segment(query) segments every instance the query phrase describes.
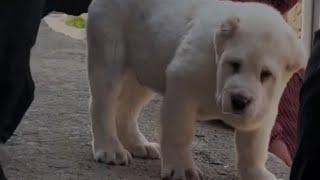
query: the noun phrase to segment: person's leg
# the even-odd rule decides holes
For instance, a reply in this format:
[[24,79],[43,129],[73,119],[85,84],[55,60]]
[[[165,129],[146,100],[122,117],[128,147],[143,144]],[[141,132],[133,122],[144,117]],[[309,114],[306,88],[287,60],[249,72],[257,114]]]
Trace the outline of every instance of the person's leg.
[[41,18],[44,15],[43,10],[47,13],[51,11],[58,11],[76,15],[86,12],[91,1],[92,0],[77,0],[77,2],[70,0],[46,0],[29,0],[29,2],[13,0],[0,6],[0,17],[1,21],[0,28],[0,143],[6,142],[13,133],[20,122],[24,114],[30,105],[33,99],[34,88],[34,84],[32,79],[29,65],[30,51],[35,42]]
[[24,114],[30,105],[33,99],[34,84],[32,79],[29,65],[30,51],[35,42],[41,17],[44,0],[27,0],[29,2],[12,0],[0,7],[0,16],[1,20],[0,29],[0,89],[0,142],[4,143],[9,139],[20,122]]
[[[91,0],[80,0],[76,1],[68,0],[47,0],[48,4],[45,4],[45,0],[29,0],[27,1],[12,0],[1,3],[0,10],[0,17],[1,21],[0,26],[0,144],[6,142],[11,137],[31,103],[34,96],[34,83],[31,75],[29,63],[30,55],[30,50],[35,43],[41,18],[46,14],[54,10],[76,15],[86,12]],[[1,167],[0,169],[3,177],[4,176]]]
[[320,159],[320,142],[318,138],[320,137],[320,133],[319,129],[320,125],[320,115],[319,111],[320,103],[320,30],[315,35],[314,45],[309,61],[305,74],[305,78],[303,86],[301,91],[300,104],[300,108],[299,141],[299,145],[298,150],[296,154],[292,168],[290,179],[293,180],[300,180],[319,179],[320,177],[318,170]]
[[[0,28],[0,143],[4,143],[9,139],[20,122],[24,114],[30,105],[33,99],[34,84],[31,76],[29,64],[30,50],[35,42],[41,15],[43,3],[43,0],[30,0],[26,3],[25,1],[19,1],[13,0],[2,4],[0,8],[0,17],[1,21]],[[6,179],[0,163],[0,179]]]
[[2,169],[1,164],[0,166],[0,180],[6,180],[6,178]]
[[88,12],[87,11],[89,6],[92,0],[46,0],[46,3],[44,9],[43,16],[47,15],[48,14],[53,11],[62,12],[63,12],[70,15],[79,15],[82,13]]

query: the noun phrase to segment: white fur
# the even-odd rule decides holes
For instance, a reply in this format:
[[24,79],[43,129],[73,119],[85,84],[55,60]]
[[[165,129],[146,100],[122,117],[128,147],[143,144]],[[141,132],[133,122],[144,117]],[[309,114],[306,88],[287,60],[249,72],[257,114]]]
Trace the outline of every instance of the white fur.
[[[304,53],[301,45],[293,32],[277,11],[268,6],[255,3],[237,3],[225,1],[203,0],[94,0],[89,8],[88,27],[88,35],[89,59],[88,66],[91,94],[90,108],[92,121],[93,139],[93,151],[95,159],[107,163],[128,164],[133,156],[149,158],[160,158],[158,144],[148,142],[138,128],[137,118],[142,106],[146,104],[155,92],[162,94],[164,98],[161,117],[162,127],[161,152],[162,160],[162,177],[198,180],[202,177],[200,171],[195,167],[190,149],[194,133],[194,124],[196,120],[221,119],[235,128],[238,157],[238,168],[242,180],[273,180],[277,179],[265,167],[269,137],[276,117],[279,100],[288,80],[297,69],[304,66]],[[239,93],[253,100],[242,114],[225,113],[221,111],[229,112],[231,93]],[[241,62],[241,72],[232,74],[228,63],[234,60]],[[270,71],[273,75],[262,83],[260,79],[262,69]]]

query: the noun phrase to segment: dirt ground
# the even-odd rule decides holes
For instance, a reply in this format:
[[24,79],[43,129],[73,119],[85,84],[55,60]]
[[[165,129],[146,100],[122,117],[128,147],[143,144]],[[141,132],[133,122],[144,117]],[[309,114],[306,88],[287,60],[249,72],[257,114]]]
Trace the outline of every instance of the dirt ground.
[[[91,152],[91,145],[90,122],[88,117],[87,102],[89,97],[86,70],[86,46],[85,41],[75,40],[52,31],[47,25],[42,23],[37,45],[33,50],[32,61],[32,69],[37,88],[35,100],[22,123],[8,144],[9,153],[12,158],[11,162],[5,169],[9,180],[103,180],[151,180],[160,179],[160,160],[134,160],[132,164],[127,167],[114,167],[94,162]],[[201,167],[208,180],[232,180],[237,178],[234,165],[235,161],[233,135],[232,130],[218,124],[205,123],[199,125],[194,143],[194,153],[197,164]],[[162,99],[158,98],[148,105],[141,114],[140,122],[142,130],[150,140],[158,141],[159,123],[159,107]],[[280,178],[287,179],[289,170],[275,158],[271,158],[269,165],[270,169]]]

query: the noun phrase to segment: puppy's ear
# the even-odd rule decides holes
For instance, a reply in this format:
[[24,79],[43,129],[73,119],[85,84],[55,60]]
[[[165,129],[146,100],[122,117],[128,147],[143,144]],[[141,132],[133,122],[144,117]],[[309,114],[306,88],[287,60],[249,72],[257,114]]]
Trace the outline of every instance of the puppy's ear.
[[228,39],[232,38],[235,33],[238,29],[239,27],[240,21],[239,17],[233,16],[228,18],[224,21],[222,23],[215,33],[214,36],[214,46],[215,50],[216,62],[218,62],[218,60],[220,57],[224,49],[225,44]]
[[303,65],[301,61],[301,60],[296,59],[296,61],[295,59],[292,63],[288,64],[287,64],[286,68],[287,72],[292,73],[294,73],[305,67],[304,63]]
[[287,62],[286,68],[287,72],[292,73],[294,73],[300,70],[301,69],[306,67],[307,63],[307,54],[305,49],[302,43],[299,43],[297,50],[293,53],[292,52],[293,57],[290,58],[288,64]]

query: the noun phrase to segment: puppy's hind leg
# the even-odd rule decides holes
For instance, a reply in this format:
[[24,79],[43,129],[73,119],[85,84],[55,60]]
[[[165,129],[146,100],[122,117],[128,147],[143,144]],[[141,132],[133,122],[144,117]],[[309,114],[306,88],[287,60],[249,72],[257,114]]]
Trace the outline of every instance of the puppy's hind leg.
[[105,14],[91,8],[89,13],[87,33],[88,31],[88,71],[91,95],[90,105],[89,105],[92,123],[93,147],[93,151],[94,157],[97,161],[109,164],[117,164],[125,165],[129,163],[131,159],[131,155],[123,146],[118,138],[116,124],[116,112],[117,100],[121,89],[125,60],[125,47],[123,39],[123,35],[120,27],[114,19],[105,19]]
[[125,80],[122,87],[121,93],[119,97],[119,102],[117,114],[117,123],[118,133],[119,137],[125,148],[129,150],[134,157],[145,158],[158,159],[160,158],[159,147],[158,143],[152,143],[148,141],[140,131],[139,129],[137,120],[138,120],[139,113],[144,105],[153,97],[154,93],[139,84],[134,74],[130,72],[128,72]]

